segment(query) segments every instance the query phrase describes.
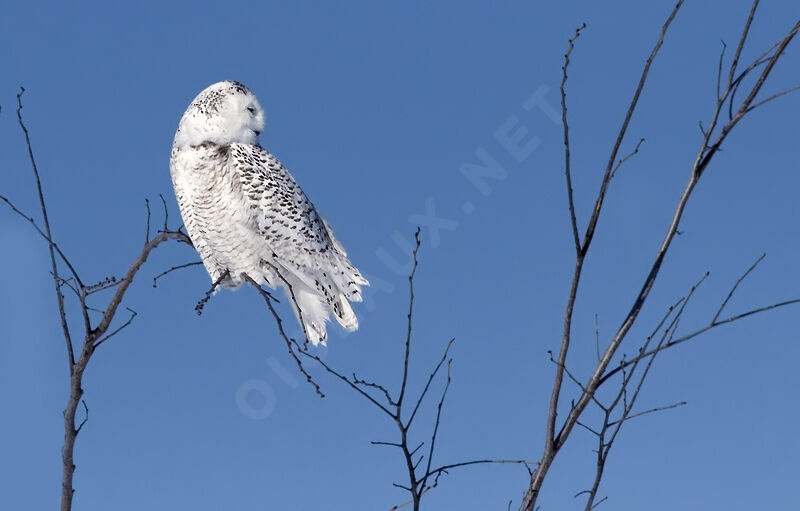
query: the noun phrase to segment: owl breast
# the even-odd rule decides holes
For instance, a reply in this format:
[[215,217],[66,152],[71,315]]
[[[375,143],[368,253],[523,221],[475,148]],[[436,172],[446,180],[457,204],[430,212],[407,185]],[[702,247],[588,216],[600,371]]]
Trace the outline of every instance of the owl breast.
[[199,145],[173,149],[170,168],[177,199],[186,229],[206,268],[214,281],[221,279],[220,284],[229,288],[238,288],[242,282],[242,274],[264,273],[261,267],[261,256],[266,250],[264,237],[260,236],[248,214],[248,208],[243,193],[241,181],[228,164],[230,149],[226,146],[207,143]]

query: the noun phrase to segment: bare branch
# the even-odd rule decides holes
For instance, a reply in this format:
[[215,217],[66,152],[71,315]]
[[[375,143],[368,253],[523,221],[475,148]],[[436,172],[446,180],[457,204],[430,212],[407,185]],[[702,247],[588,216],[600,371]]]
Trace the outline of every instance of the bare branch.
[[655,408],[654,408],[628,416],[622,419],[609,423],[609,426],[614,426],[622,422],[628,421],[635,418],[648,414],[666,410],[686,405],[688,402],[683,401],[669,405]]
[[570,61],[570,56],[574,48],[574,43],[580,35],[582,29],[586,27],[585,22],[577,28],[573,37],[569,39],[569,47],[564,57],[562,80],[560,88],[561,97],[562,117],[563,133],[565,156],[565,173],[568,196],[569,211],[576,254],[580,254],[581,250],[581,243],[578,231],[576,214],[574,204],[571,170],[569,131],[567,116],[566,93],[567,71]]
[[103,280],[92,285],[88,286],[84,288],[84,292],[87,296],[116,286],[120,283],[114,276],[109,276]]
[[[29,133],[23,121],[22,112],[23,105],[21,99],[25,91],[24,87],[20,87],[20,91],[17,95],[18,107],[16,111],[18,122],[24,134],[32,170],[34,175],[44,226],[44,235],[49,243],[49,249],[53,276],[55,281],[56,291],[58,298],[59,311],[62,318],[62,323],[64,334],[68,344],[70,359],[70,363],[74,364],[73,354],[69,332],[66,323],[63,297],[59,291],[58,276],[58,270],[55,258],[54,247],[49,220],[38,169],[33,152]],[[80,281],[77,275],[74,271],[76,280],[80,285]],[[35,222],[30,218],[31,223],[35,226]]]
[[[577,425],[584,428],[585,429],[596,436],[600,436],[600,433],[596,431],[590,427],[584,424],[580,421],[577,421],[576,424]],[[588,491],[589,490],[585,491],[588,492]],[[576,495],[577,496],[581,494]]]
[[103,312],[99,325],[93,329],[89,325],[88,312],[94,309],[86,305],[86,288],[81,287],[80,304],[87,327],[87,331],[79,357],[71,367],[69,395],[64,414],[64,444],[62,450],[62,484],[61,511],[68,511],[72,510],[73,484],[75,466],[73,457],[76,437],[78,431],[85,421],[79,427],[75,428],[76,413],[83,394],[82,383],[82,376],[93,354],[98,346],[129,325],[136,313],[131,310],[131,316],[127,322],[109,334],[105,335],[112,322],[129,286],[152,250],[165,241],[173,239],[191,244],[190,240],[184,233],[169,231],[161,233],[144,245],[141,252],[131,265],[124,278],[120,280],[107,307]]
[[635,110],[649,73],[650,68],[662,45],[667,31],[683,4],[683,0],[679,0],[668,17],[662,28],[658,39],[646,62],[632,100],[626,114],[609,158],[595,205],[584,239],[582,254],[586,254],[593,237],[611,177],[618,152],[626,134],[628,126]]
[[[727,48],[727,46],[723,39],[722,42],[722,48],[719,59],[716,84],[717,86],[717,101],[721,100],[721,79],[724,56]],[[702,129],[702,123],[701,125],[701,131]]]
[[745,111],[749,113],[749,112],[769,102],[782,96],[798,90],[800,90],[800,85],[798,85],[785,90],[784,90],[754,104]]
[[94,350],[107,340],[112,337],[131,324],[134,319],[138,314],[133,310],[128,307],[125,308],[131,313],[128,320],[119,327],[99,340],[94,344]]
[[451,464],[447,465],[431,470],[429,475],[433,476],[451,469],[461,467],[479,464],[516,464],[525,465],[533,463],[526,460],[513,460],[499,459],[495,460],[491,459],[483,459],[481,460],[475,460]]
[[[565,365],[561,368],[571,381],[572,381],[580,388],[583,393],[587,390],[582,383],[570,372],[568,368]],[[554,365],[559,365],[559,362],[554,359],[552,351],[548,350],[549,359]],[[606,407],[593,397],[593,399],[598,407],[606,411]]]
[[[167,207],[166,202],[162,194],[159,194],[162,203],[164,214],[163,232],[164,231],[168,231],[168,216],[169,216]],[[182,230],[179,227],[178,231]]]
[[716,322],[719,317],[737,289],[739,285],[756,267],[765,257],[767,255],[763,252],[759,257],[748,269],[736,282],[720,306],[717,312],[713,318],[711,322],[712,324]]
[[150,221],[151,213],[149,199],[145,198],[146,210],[146,231],[145,244],[149,242],[150,238]]
[[185,268],[193,266],[201,265],[204,263],[201,261],[197,261],[193,262],[187,263],[180,265],[174,266],[160,273],[153,278],[153,288],[157,287],[157,281],[161,278],[174,271]]
[[402,448],[402,444],[398,443],[389,442],[381,441],[371,441],[370,444],[375,445],[381,445]]
[[413,456],[420,448],[424,446],[425,442],[420,442],[420,444],[410,452],[410,456],[411,454]]
[[595,321],[595,328],[596,354],[598,362],[599,362],[601,358],[600,354],[599,339],[599,330],[598,315],[596,312],[594,317]]
[[385,406],[380,403],[372,396],[366,392],[348,378],[334,369],[317,355],[312,354],[297,344],[299,353],[319,363],[326,371],[347,384],[352,388],[385,413],[394,419],[396,417],[394,413],[388,410]]
[[[65,279],[59,276],[58,278],[61,286],[65,286],[69,288],[73,292],[77,298],[80,298],[81,294],[79,290],[75,287],[77,284],[73,284],[74,280],[73,278]],[[52,277],[52,272],[50,272],[50,273]]]
[[418,399],[410,417],[404,428],[409,429],[418,410],[429,388],[431,383],[448,356],[450,348],[456,339],[452,338],[448,342],[441,359],[429,376],[428,380],[423,390]]
[[614,168],[611,173],[610,179],[614,178],[616,174],[618,169],[628,160],[632,157],[638,154],[640,147],[645,140],[644,138],[640,138],[635,147],[634,150],[623,158],[619,160],[617,164]]
[[320,397],[325,397],[319,386],[304,369],[298,354],[316,361],[329,373],[347,384],[385,413],[394,419],[396,416],[372,396],[361,388],[359,384],[335,370],[317,355],[309,353],[307,349],[308,343],[308,338],[302,317],[302,311],[295,297],[292,286],[275,266],[270,264],[271,268],[287,288],[291,300],[298,312],[298,318],[305,336],[305,342],[303,347],[295,340],[288,337],[283,330],[282,321],[272,305],[274,298],[249,276],[245,275],[245,279],[258,290],[264,299],[270,311],[278,324],[280,334],[286,343],[290,354],[294,359],[301,371]]
[[397,402],[398,415],[404,399],[408,377],[408,368],[409,364],[410,348],[412,325],[412,319],[414,296],[413,280],[418,266],[418,261],[417,256],[420,245],[420,229],[418,226],[414,234],[415,242],[415,246],[412,252],[413,264],[412,270],[409,276],[409,308],[407,316],[407,333],[406,337],[405,350],[403,374],[400,392]]
[[270,293],[265,290],[249,276],[245,275],[245,280],[253,286],[257,290],[264,300],[268,308],[272,314],[278,326],[279,334],[286,344],[290,355],[291,355],[300,371],[305,377],[308,383],[312,385],[317,395],[321,397],[325,397],[319,386],[306,370],[294,349],[296,347],[300,353],[305,353],[297,342],[287,336],[283,328],[282,320],[275,310],[272,304],[273,298]]
[[752,24],[759,2],[759,0],[755,0],[752,5],[741,36],[739,39],[738,45],[731,64],[728,79],[728,85],[730,86],[734,81],[734,77],[736,73],[739,61],[745,44],[748,37],[750,28]]
[[[679,403],[668,406],[652,409],[632,415],[632,411],[655,358],[654,354],[649,357],[648,362],[630,399],[628,395],[628,388],[634,377],[640,358],[630,365],[632,370],[626,371],[625,357],[620,363],[618,369],[623,375],[621,386],[614,401],[604,411],[604,417],[602,425],[597,435],[598,439],[596,470],[594,481],[590,490],[584,491],[588,496],[584,511],[592,510],[602,501],[595,503],[596,497],[610,451],[624,423],[633,418],[647,414],[680,406],[686,403]],[[667,319],[672,318],[660,338],[657,347],[663,346],[665,342],[672,341],[677,330],[682,315],[695,292],[708,276],[707,272],[691,289],[689,293],[670,308],[640,349],[640,354],[646,351],[651,341],[662,328]],[[619,419],[611,420],[611,415],[621,401],[623,405],[622,413]],[[678,304],[681,305],[673,315]],[[610,430],[610,438],[606,438]]]
[[162,231],[149,242],[145,244],[140,254],[134,261],[129,268],[125,276],[121,279],[101,321],[99,325],[94,329],[92,333],[95,338],[103,335],[108,328],[112,319],[126,292],[137,272],[146,261],[150,253],[158,246],[162,243],[170,239],[192,245],[191,241],[184,233],[176,231]]
[[374,388],[382,392],[387,401],[390,406],[395,406],[396,404],[389,393],[389,391],[383,386],[379,384],[361,379],[358,378],[354,372],[352,375],[352,380],[354,384]]
[[608,500],[608,497],[606,496],[601,499],[593,505],[591,506],[590,511],[591,511],[597,508],[599,505]]
[[[747,317],[774,309],[796,304],[800,304],[800,299],[789,300],[749,310],[743,313],[727,317],[719,321],[719,317],[731,299],[740,284],[757,266],[764,258],[766,254],[762,254],[737,280],[721,304],[713,318],[706,326],[664,344],[651,350],[643,349],[637,357],[625,362],[622,366],[627,367],[654,354],[692,339],[714,328],[743,319]],[[610,378],[620,371],[622,367],[618,367],[607,372],[599,381],[598,386],[603,384]]]
[[[770,60],[772,51],[782,42],[779,40],[774,43],[768,48],[744,70],[729,84],[728,109],[728,119],[731,120],[733,116],[733,106],[736,94],[746,77],[754,70],[768,62]],[[723,102],[725,99],[723,94],[723,96]]]
[[[447,377],[445,386],[443,390],[442,395],[438,404],[436,418],[433,432],[431,436],[426,472],[424,476],[420,481],[423,488],[425,487],[430,476],[434,474],[430,469],[433,457],[436,440],[440,423],[441,411],[451,382],[450,369],[452,360],[451,359],[447,361]],[[440,473],[446,469],[442,468],[435,473]],[[464,465],[456,465],[460,467]]]
[[[7,197],[0,195],[0,200],[3,200],[13,211],[31,224],[39,235],[52,247],[70,271],[72,278],[74,278],[79,286],[83,285],[77,272],[56,243],[52,241],[49,237],[38,225],[32,217],[27,215],[15,206]],[[50,271],[51,275],[53,275],[52,270]]]
[[202,315],[205,306],[219,287],[222,281],[230,277],[230,272],[227,270],[217,278],[212,284],[209,290],[204,293],[204,297],[198,301],[195,307],[195,310],[198,316]]
[[89,416],[89,410],[87,405],[86,404],[85,400],[81,400],[81,402],[84,408],[85,413],[85,417],[84,418],[80,424],[75,430],[75,434],[77,435],[81,431],[83,426],[85,425],[88,420]]
[[[667,343],[662,346],[643,353],[630,361],[626,362],[626,366],[652,355],[656,352],[659,352],[690,340],[710,330],[719,326],[737,321],[756,314],[790,305],[800,304],[800,299],[794,299],[754,309],[748,311],[710,324],[691,333],[675,339]],[[615,369],[607,373],[602,379],[601,383],[605,381],[619,370]]]

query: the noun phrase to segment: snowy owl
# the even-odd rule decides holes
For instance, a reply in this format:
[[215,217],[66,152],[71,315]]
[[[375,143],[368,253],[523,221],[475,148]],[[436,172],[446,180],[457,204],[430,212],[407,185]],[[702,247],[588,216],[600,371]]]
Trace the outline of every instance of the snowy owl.
[[326,343],[326,324],[331,311],[340,325],[349,331],[357,330],[358,322],[349,302],[361,302],[361,287],[370,284],[350,262],[343,247],[335,237],[331,226],[320,214],[285,167],[271,154],[259,146],[258,137],[264,128],[265,114],[256,97],[246,86],[234,81],[222,81],[209,86],[192,101],[180,120],[171,152],[170,171],[177,200],[188,233],[212,280],[225,288],[236,289],[249,277],[272,288],[283,287],[308,338],[313,344]]

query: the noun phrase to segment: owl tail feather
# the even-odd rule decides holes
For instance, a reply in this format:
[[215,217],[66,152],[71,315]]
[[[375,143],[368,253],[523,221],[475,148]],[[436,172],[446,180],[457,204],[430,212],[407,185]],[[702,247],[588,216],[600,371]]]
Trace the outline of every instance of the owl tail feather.
[[351,332],[358,329],[358,320],[350,304],[345,295],[341,294],[335,297],[335,299],[332,305],[335,319],[346,331]]
[[303,281],[291,274],[287,274],[286,279],[291,287],[291,290],[284,286],[287,297],[292,306],[298,321],[302,326],[306,336],[313,345],[326,344],[327,336],[325,323],[329,320],[330,310],[326,303],[316,294],[314,290],[306,285]]

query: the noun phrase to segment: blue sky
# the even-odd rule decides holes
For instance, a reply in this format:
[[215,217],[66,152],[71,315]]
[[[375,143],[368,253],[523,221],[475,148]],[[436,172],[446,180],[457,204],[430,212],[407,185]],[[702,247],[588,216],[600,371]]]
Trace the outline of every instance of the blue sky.
[[[0,22],[1,190],[31,214],[37,211],[26,152],[13,112],[17,87],[26,86],[25,113],[44,182],[54,235],[87,282],[122,273],[138,252],[144,235],[144,199],[165,196],[173,223],[179,217],[168,172],[169,147],[180,115],[195,94],[214,81],[236,78],[256,92],[268,115],[261,143],[281,159],[332,224],[353,260],[375,284],[367,302],[356,308],[362,327],[348,336],[333,327],[326,360],[340,368],[396,386],[399,380],[407,294],[405,246],[421,216],[447,222],[423,231],[417,287],[412,390],[419,390],[448,339],[454,336],[452,379],[437,448],[441,464],[477,458],[536,458],[540,455],[553,370],[546,351],[557,347],[574,258],[564,192],[560,125],[543,108],[523,106],[534,93],[556,107],[563,52],[577,24],[588,23],[573,55],[569,91],[575,194],[583,230],[609,151],[642,65],[673,2],[420,2],[235,2],[225,5],[191,2],[5,4]],[[84,387],[91,416],[77,443],[76,509],[308,510],[313,509],[387,509],[405,500],[402,460],[397,452],[369,445],[369,440],[392,440],[393,427],[349,390],[315,370],[329,397],[320,400],[298,376],[259,297],[252,290],[219,293],[198,319],[193,306],[210,284],[201,267],[171,274],[154,290],[149,279],[167,267],[196,259],[191,249],[176,244],[160,247],[143,269],[125,302],[140,314],[133,325],[98,351],[86,374]],[[640,401],[643,409],[685,400],[689,405],[628,424],[611,455],[601,493],[608,509],[795,509],[800,407],[795,396],[799,310],[785,309],[722,328],[660,357]],[[644,136],[642,150],[615,178],[586,268],[576,309],[571,369],[586,376],[594,363],[594,314],[607,341],[629,308],[660,242],[700,141],[697,122],[711,114],[720,38],[732,45],[739,36],[749,2],[686,2],[654,67],[623,151]],[[800,185],[796,121],[800,94],[759,110],[737,128],[699,186],[650,301],[623,351],[631,354],[665,309],[707,270],[712,272],[680,327],[687,332],[708,322],[737,276],[763,251],[769,255],[730,303],[731,313],[800,295],[797,189]],[[60,492],[60,448],[68,375],[45,246],[27,225],[7,209],[0,211],[3,248],[0,255],[0,383],[5,409],[0,426],[0,491],[5,509],[43,509],[56,507]],[[529,476],[520,466],[472,467],[451,473],[425,499],[425,509],[503,509],[523,493]],[[592,484],[594,438],[577,430],[545,483],[541,509],[583,508],[572,496]],[[755,57],[800,16],[797,2],[764,2],[745,56]],[[459,169],[489,156],[506,172],[478,188]],[[766,89],[773,91],[798,83],[796,43]],[[528,151],[511,153],[495,133],[524,126]],[[428,437],[433,401],[420,420],[419,440]],[[251,388],[246,406],[236,395]]]

